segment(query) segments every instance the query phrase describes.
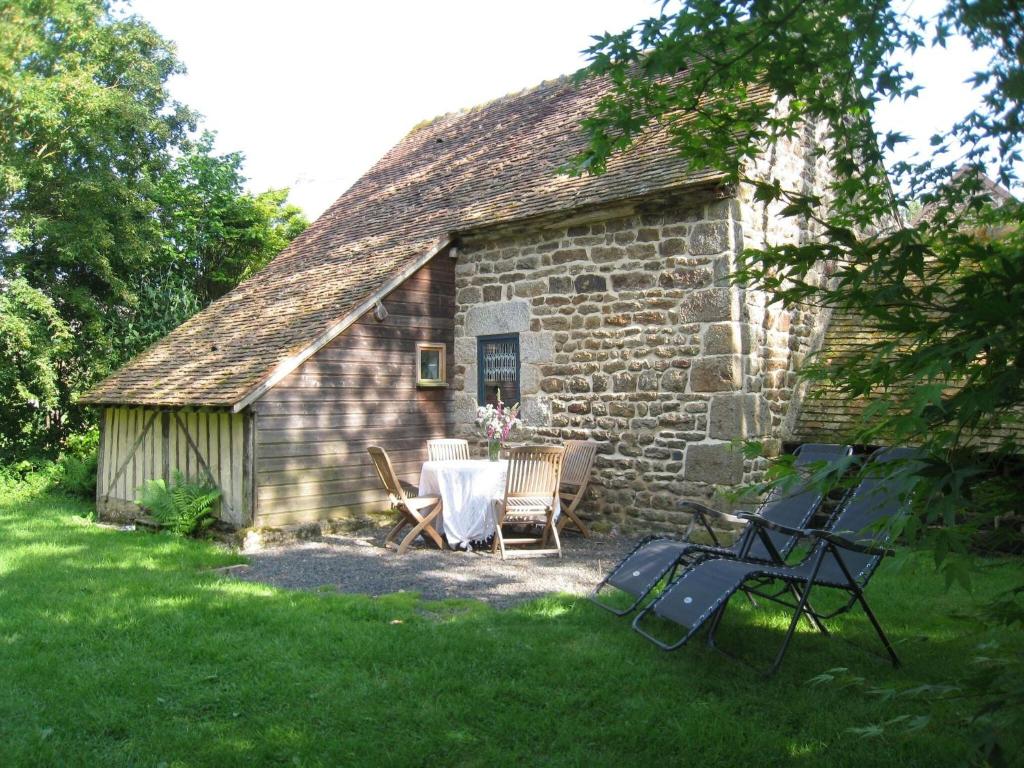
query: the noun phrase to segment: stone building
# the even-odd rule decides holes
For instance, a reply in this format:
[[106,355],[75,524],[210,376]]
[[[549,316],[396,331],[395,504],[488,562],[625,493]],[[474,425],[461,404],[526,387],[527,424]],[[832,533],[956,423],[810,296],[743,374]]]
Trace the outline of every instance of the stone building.
[[[593,491],[581,514],[607,526],[670,530],[686,523],[676,506],[681,498],[701,498],[756,477],[760,467],[736,450],[735,442],[755,437],[778,449],[789,436],[798,401],[797,375],[803,358],[819,343],[828,319],[817,312],[768,306],[764,294],[727,281],[742,251],[769,242],[800,242],[814,233],[754,200],[751,187],[729,185],[715,172],[685,167],[659,131],[613,162],[602,177],[567,178],[556,169],[585,146],[578,124],[606,91],[604,83],[557,80],[467,111],[443,116],[414,129],[272,263],[103,382],[85,398],[104,410],[97,504],[102,512],[128,511],[140,482],[180,470],[209,476],[225,488],[234,525],[279,525],[370,514],[387,506],[364,449],[374,441],[388,448],[403,478],[415,484],[426,438],[453,435],[475,436],[474,411],[500,387],[506,401],[521,400],[527,440],[587,438],[600,444]],[[811,126],[772,155],[771,166],[748,170],[805,192],[822,192],[826,181]]]

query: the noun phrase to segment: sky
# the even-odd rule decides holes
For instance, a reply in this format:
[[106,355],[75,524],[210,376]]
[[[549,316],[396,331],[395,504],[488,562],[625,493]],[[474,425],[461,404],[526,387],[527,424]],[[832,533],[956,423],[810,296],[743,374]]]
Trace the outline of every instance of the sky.
[[[251,191],[290,187],[292,200],[313,220],[420,121],[487,101],[574,71],[587,64],[582,52],[594,34],[621,30],[657,12],[659,4],[644,0],[522,0],[512,3],[460,0],[393,0],[387,3],[297,0],[133,0],[132,9],[175,43],[189,73],[171,79],[172,96],[204,114],[203,127],[216,131],[218,152],[242,151]],[[979,59],[964,42],[955,42],[947,51],[921,53],[913,62],[926,90],[912,105],[887,107],[878,114],[879,128],[897,129],[916,137],[922,150],[929,135],[966,112],[975,99],[963,82]],[[927,14],[933,9],[933,0],[912,0],[913,12]]]

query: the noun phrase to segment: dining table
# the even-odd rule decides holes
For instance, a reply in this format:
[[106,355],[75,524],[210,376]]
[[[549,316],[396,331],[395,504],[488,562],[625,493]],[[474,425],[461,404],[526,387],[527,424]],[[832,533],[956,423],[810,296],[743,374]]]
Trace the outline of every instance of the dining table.
[[[450,547],[470,548],[473,542],[481,543],[492,537],[495,531],[496,511],[495,502],[503,498],[509,462],[503,459],[498,461],[465,459],[423,462],[418,489],[418,496],[440,496],[443,510],[435,521],[436,530],[444,534]],[[556,517],[558,511],[556,498]]]

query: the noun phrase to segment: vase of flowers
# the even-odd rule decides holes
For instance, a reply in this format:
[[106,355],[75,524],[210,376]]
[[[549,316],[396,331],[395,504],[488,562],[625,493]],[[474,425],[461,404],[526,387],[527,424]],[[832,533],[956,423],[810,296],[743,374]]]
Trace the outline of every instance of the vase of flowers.
[[497,394],[497,405],[488,404],[478,408],[476,422],[488,440],[488,458],[492,461],[499,461],[501,448],[509,438],[513,429],[519,427],[522,423],[519,417],[519,403],[507,408],[502,400],[498,389]]

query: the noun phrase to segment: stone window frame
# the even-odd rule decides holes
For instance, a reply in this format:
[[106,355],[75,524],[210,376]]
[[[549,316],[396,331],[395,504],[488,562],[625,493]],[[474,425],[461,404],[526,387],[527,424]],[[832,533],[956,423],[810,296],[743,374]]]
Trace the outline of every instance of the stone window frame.
[[[416,387],[448,387],[446,364],[447,347],[445,343],[419,342],[416,345]],[[424,352],[435,352],[438,356],[438,378],[422,378],[422,372],[423,356]]]
[[481,335],[476,337],[477,345],[477,402],[481,407],[487,403],[487,393],[484,384],[485,380],[484,375],[485,370],[484,359],[484,345],[488,342],[504,342],[508,341],[513,343],[516,362],[516,374],[514,396],[507,392],[502,391],[502,401],[509,405],[521,402],[522,371],[522,359],[519,333],[502,333],[498,334]]

